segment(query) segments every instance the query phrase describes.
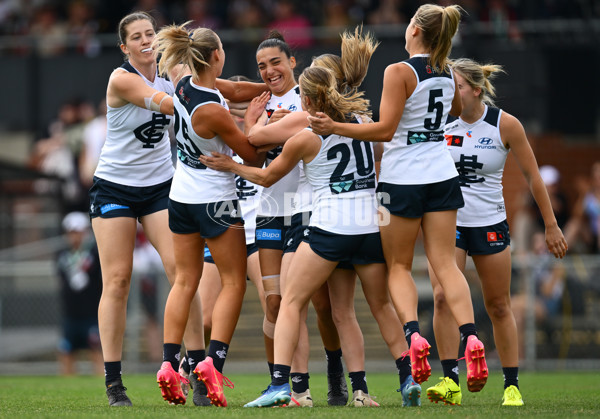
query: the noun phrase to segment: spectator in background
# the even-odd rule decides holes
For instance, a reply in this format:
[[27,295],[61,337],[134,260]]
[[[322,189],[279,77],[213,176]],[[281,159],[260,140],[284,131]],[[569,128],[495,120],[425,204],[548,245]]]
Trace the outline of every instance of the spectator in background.
[[294,2],[290,0],[277,0],[274,2],[273,15],[273,21],[269,24],[269,29],[276,29],[284,36],[288,44],[293,48],[306,48],[312,46],[313,42],[310,21],[304,16],[296,11]]
[[591,166],[591,172],[589,180],[580,179],[577,184],[578,196],[573,212],[573,221],[569,225],[567,229],[569,240],[575,242],[579,239],[582,241],[588,251],[592,253],[598,253],[600,249],[600,160]]
[[162,342],[160,322],[159,299],[158,291],[159,283],[164,275],[164,272],[160,256],[156,250],[149,241],[144,232],[140,224],[138,224],[135,247],[133,254],[132,277],[136,282],[137,280],[140,293],[140,300],[144,315],[145,315],[142,332],[144,336],[145,347],[147,355],[149,361],[158,362],[162,359]]
[[514,23],[517,18],[517,14],[507,0],[488,0],[486,6],[482,10],[480,20],[484,22],[488,22],[492,25],[493,33],[497,38],[506,39],[517,42],[522,40],[522,35],[517,25]]
[[397,24],[406,23],[410,20],[402,11],[402,0],[381,0],[376,8],[367,15],[367,22],[372,25]]
[[531,281],[535,288],[535,294],[532,308],[530,299],[525,290],[511,297],[511,303],[518,331],[519,352],[521,359],[525,353],[524,335],[525,331],[526,314],[528,310],[533,310],[535,319],[538,324],[549,317],[559,313],[566,281],[566,271],[562,261],[554,259],[548,250],[545,241],[545,236],[543,232],[535,232],[532,239],[532,249],[530,253]]
[[212,13],[212,7],[211,9],[212,2],[205,0],[187,0],[186,5],[186,20],[192,21],[191,22],[188,29],[192,30],[196,28],[203,27],[215,30],[221,27],[221,23],[217,16]]
[[76,373],[76,355],[78,351],[85,350],[89,352],[89,357],[93,364],[94,373],[101,375],[103,371],[103,366],[99,335],[97,311],[102,289],[101,273],[98,252],[93,238],[90,234],[90,224],[89,217],[81,212],[71,212],[63,219],[62,225],[66,235],[67,247],[57,254],[57,269],[60,281],[60,291],[63,317],[62,322],[63,335],[59,344],[59,358],[61,375],[72,375]]
[[51,56],[63,53],[65,48],[67,36],[67,28],[64,22],[59,17],[57,10],[51,3],[41,5],[35,11],[30,25],[29,34],[33,36],[35,40],[35,46],[38,53],[43,57]]
[[265,26],[266,22],[266,14],[260,2],[256,0],[235,0],[230,3],[228,10],[229,21],[232,27],[239,29],[259,29]]
[[[520,255],[526,255],[531,251],[532,247],[531,239],[535,233],[544,231],[545,227],[544,221],[542,215],[531,194],[529,189],[524,189],[521,198],[521,202],[520,209],[516,212],[513,223],[514,223],[513,248],[516,253]],[[566,196],[563,191],[560,183],[561,177],[560,172],[554,166],[548,165],[544,165],[539,168],[540,175],[547,190],[558,226],[561,230],[565,230],[565,237],[569,236],[565,228],[569,220],[570,215]],[[566,241],[570,244],[569,240]]]
[[95,11],[92,5],[88,2],[81,0],[72,0],[67,6],[67,34],[75,38],[68,47],[74,47],[76,51],[89,57],[94,57],[99,55],[101,47],[99,40],[95,36],[98,30],[98,21],[94,18]]
[[106,139],[107,131],[106,106],[106,100],[102,99],[98,105],[97,116],[85,124],[84,128],[82,149],[79,156],[79,176],[81,184],[85,189],[89,189],[92,185],[93,181],[93,175],[97,166],[102,148]]
[[36,191],[41,193],[56,192],[62,192],[68,210],[74,210],[83,211],[87,210],[87,197],[78,177],[78,161],[83,143],[83,132],[86,123],[93,114],[93,110],[88,103],[79,99],[72,99],[61,105],[57,119],[49,127],[49,137],[38,141],[35,145],[29,160],[29,166],[45,174],[57,176],[63,180],[62,191],[54,191],[50,189],[56,184],[43,179],[36,181],[35,187]]

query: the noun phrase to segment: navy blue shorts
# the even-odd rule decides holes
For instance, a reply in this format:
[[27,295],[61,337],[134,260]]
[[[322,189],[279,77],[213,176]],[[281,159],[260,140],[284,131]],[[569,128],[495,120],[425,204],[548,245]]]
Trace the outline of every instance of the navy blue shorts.
[[[215,264],[214,260],[207,245],[205,245],[204,252],[204,262],[207,263]],[[255,243],[251,243],[253,244],[248,244],[246,245],[247,253],[247,257],[251,256],[253,254],[258,251],[258,248]]]
[[167,209],[168,204],[168,200],[171,184],[171,180],[160,184],[146,187],[140,187],[128,186],[115,183],[102,179],[94,177],[92,186],[89,191],[90,203],[90,217],[112,218],[121,217],[139,218],[143,216]]
[[428,212],[452,210],[464,207],[464,202],[459,184],[458,177],[444,181],[435,183],[418,185],[400,185],[385,183],[379,183],[377,189],[377,197],[380,204],[387,209],[393,215],[409,218],[419,218]]
[[359,265],[377,263],[385,263],[379,232],[366,234],[352,235],[343,235],[329,232],[316,227],[312,227],[309,236],[308,242],[312,250],[321,257],[330,261],[344,262],[341,267],[343,268],[349,265]]
[[267,249],[284,250],[284,241],[287,231],[290,227],[290,225],[286,225],[285,221],[286,217],[256,217],[256,233],[255,231],[256,238],[255,243],[259,249]]
[[510,245],[509,227],[507,221],[505,220],[497,224],[484,227],[463,227],[457,226],[456,237],[456,247],[467,251],[467,255],[486,255],[498,253],[502,251]]
[[70,353],[76,350],[85,349],[100,349],[100,339],[97,319],[93,318],[66,318],[63,322],[63,336],[59,342],[59,350],[63,353]]
[[211,238],[219,236],[223,233],[230,227],[239,223],[239,228],[243,228],[243,220],[239,214],[241,214],[237,200],[223,201],[206,204],[186,204],[177,202],[169,199],[168,205],[169,217],[169,227],[173,233],[182,234],[200,233],[203,238]]
[[310,230],[308,226],[310,220],[311,212],[304,212],[293,215],[291,221],[291,226],[287,228],[284,240],[284,253],[291,253],[295,252],[302,241],[307,241],[310,233]]

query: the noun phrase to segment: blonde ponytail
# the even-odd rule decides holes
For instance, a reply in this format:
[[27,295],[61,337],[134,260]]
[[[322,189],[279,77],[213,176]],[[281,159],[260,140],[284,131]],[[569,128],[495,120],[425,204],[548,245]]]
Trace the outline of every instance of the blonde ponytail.
[[454,61],[451,64],[452,69],[463,77],[472,89],[480,88],[481,90],[480,100],[490,106],[495,106],[494,101],[495,95],[495,89],[491,81],[500,72],[505,72],[501,65],[489,64],[482,65],[471,59],[462,58]]
[[190,34],[185,27],[191,22],[187,22],[182,25],[174,25],[166,26],[157,33],[153,43],[153,47],[157,54],[161,57],[158,66],[159,73],[163,75],[169,75],[174,68],[181,64],[190,69],[193,78],[198,78],[198,76],[210,67],[210,60],[212,52],[220,48],[220,42],[218,36],[211,30],[207,28],[197,28]]
[[452,40],[458,29],[463,9],[459,6],[455,5],[444,7],[432,4],[427,4],[419,7],[414,16],[415,25],[420,28],[423,34],[423,40],[424,46],[430,50],[430,65],[437,73],[447,72],[448,58],[450,54],[452,45]]
[[363,98],[363,92],[352,91],[346,92],[339,92],[337,86],[337,81],[333,72],[327,68],[316,66],[305,68],[299,79],[301,94],[310,99],[312,107],[316,110],[325,113],[335,121],[344,122],[351,114],[365,115],[371,114],[368,110],[369,102]]

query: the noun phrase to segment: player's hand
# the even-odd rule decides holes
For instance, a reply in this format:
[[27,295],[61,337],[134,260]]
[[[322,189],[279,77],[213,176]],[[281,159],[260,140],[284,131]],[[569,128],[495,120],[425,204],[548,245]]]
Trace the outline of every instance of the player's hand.
[[213,170],[230,172],[232,168],[236,163],[230,156],[216,152],[212,152],[212,156],[208,156],[204,155],[199,156],[199,160],[205,165]]
[[277,109],[277,110],[273,112],[273,113],[269,119],[268,124],[270,124],[278,121],[288,114],[292,112],[291,111],[287,109]]
[[549,251],[557,258],[562,258],[565,256],[568,249],[568,245],[561,230],[558,226],[546,227],[545,236],[546,244]]
[[321,112],[317,112],[314,116],[307,116],[310,128],[312,128],[313,132],[319,135],[328,135],[333,133],[334,121],[330,117],[325,114]]
[[245,122],[251,126],[255,124],[264,111],[267,103],[270,98],[270,92],[263,92],[262,94],[254,98],[249,104],[244,117]]

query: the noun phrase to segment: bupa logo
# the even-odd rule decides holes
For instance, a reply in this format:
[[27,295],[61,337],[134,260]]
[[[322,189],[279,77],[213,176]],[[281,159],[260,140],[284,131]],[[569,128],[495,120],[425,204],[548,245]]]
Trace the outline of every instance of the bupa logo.
[[478,143],[482,145],[489,145],[494,141],[490,138],[485,137],[478,139]]

